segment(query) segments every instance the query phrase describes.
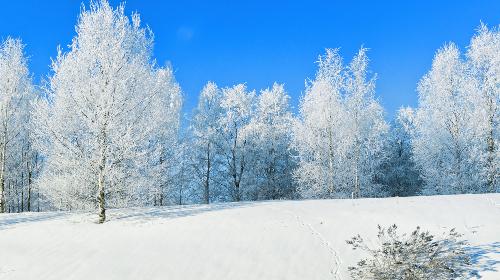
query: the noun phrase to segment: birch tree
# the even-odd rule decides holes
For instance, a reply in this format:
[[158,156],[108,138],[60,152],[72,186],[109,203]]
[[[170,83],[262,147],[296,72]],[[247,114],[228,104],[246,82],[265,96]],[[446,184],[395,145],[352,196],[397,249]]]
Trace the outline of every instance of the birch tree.
[[415,159],[422,172],[423,178],[426,183],[426,192],[444,194],[477,192],[480,186],[478,179],[478,155],[476,151],[477,143],[477,132],[474,121],[474,90],[470,88],[471,82],[468,78],[466,66],[461,58],[459,49],[453,44],[449,44],[438,50],[434,59],[431,70],[423,77],[418,87],[419,97],[419,107],[416,113],[416,134],[413,142]]
[[474,81],[473,85],[478,94],[474,101],[476,115],[474,121],[479,130],[480,143],[480,147],[477,151],[481,158],[481,165],[480,172],[487,192],[494,192],[500,190],[500,132],[500,68],[500,32],[498,28],[490,29],[482,23],[477,33],[472,39],[467,54],[468,62],[471,69],[471,74]]
[[[5,212],[7,199],[6,194],[6,182],[10,181],[10,185],[16,192],[20,191],[24,195],[24,181],[21,175],[25,171],[22,167],[25,161],[31,154],[31,146],[25,145],[29,140],[29,118],[31,101],[34,96],[34,91],[27,65],[27,60],[24,53],[24,46],[19,39],[8,38],[0,45],[0,213]],[[13,201],[15,197],[12,195],[11,200]],[[24,197],[22,197],[22,203],[24,203]],[[24,206],[20,211],[24,210]],[[27,200],[30,201],[31,197]]]
[[344,83],[342,59],[337,49],[327,49],[325,55],[319,56],[318,61],[318,69],[315,79],[306,83],[306,90],[300,104],[300,116],[294,125],[294,133],[293,146],[298,154],[298,167],[294,173],[300,191],[303,197],[320,198],[331,198],[338,194],[339,190],[338,181],[338,174],[343,155],[346,148],[345,142],[341,140],[345,131],[342,120],[346,113],[342,104],[341,93]]
[[232,87],[225,88],[221,91],[223,95],[221,105],[223,112],[223,116],[220,120],[219,124],[221,128],[221,152],[224,159],[223,171],[226,177],[229,181],[226,183],[229,189],[230,197],[233,201],[240,201],[242,198],[242,184],[243,178],[248,171],[247,160],[248,162],[248,142],[244,132],[244,128],[249,122],[253,112],[253,103],[255,96],[254,90],[249,92],[244,84],[239,84]]
[[290,109],[289,101],[290,97],[286,93],[283,85],[275,83],[272,87],[261,91],[260,95],[257,98],[257,105],[251,121],[247,126],[245,130],[249,143],[250,156],[249,160],[250,170],[249,182],[253,187],[249,194],[252,199],[269,199],[294,198],[296,194],[292,178],[292,173],[295,166],[294,161],[291,156],[290,148],[292,133],[291,133],[293,118]]
[[423,183],[420,172],[415,163],[413,156],[412,142],[415,129],[415,110],[409,107],[403,107],[398,110],[394,121],[391,127],[388,137],[388,141],[386,147],[386,152],[387,157],[384,161],[381,168],[381,183],[384,187],[384,194],[391,196],[399,196],[399,197],[420,195]]
[[142,151],[144,151],[147,161],[147,165],[141,165],[142,169],[142,183],[143,189],[141,195],[145,200],[145,204],[150,205],[161,206],[165,205],[167,198],[171,196],[169,192],[173,190],[178,182],[179,183],[178,179],[181,172],[182,160],[182,144],[180,140],[180,112],[182,104],[181,90],[173,75],[173,70],[169,67],[152,70],[151,76],[152,83],[149,89],[152,96],[146,112],[147,116],[144,120],[145,121],[142,133],[150,136],[143,143]]
[[294,147],[298,153],[299,160],[298,167],[295,173],[301,193],[305,197],[319,198],[372,196],[378,194],[377,175],[383,154],[384,143],[388,127],[384,120],[384,111],[374,97],[375,79],[367,77],[368,73],[368,59],[366,55],[366,49],[362,48],[347,67],[342,65],[342,60],[337,50],[327,49],[326,54],[319,57],[318,64],[319,68],[315,79],[307,84],[305,95],[300,104],[300,120],[296,122],[294,130]]
[[213,196],[213,186],[219,183],[215,177],[219,167],[221,158],[219,152],[220,151],[221,131],[220,123],[222,120],[222,91],[214,82],[208,82],[200,93],[198,104],[193,117],[191,128],[193,136],[193,144],[196,149],[193,160],[194,168],[197,176],[200,180],[203,190],[203,202],[209,204]]
[[366,53],[367,48],[361,48],[349,65],[346,73],[345,86],[346,91],[345,98],[346,115],[344,119],[346,123],[345,127],[347,130],[347,138],[343,138],[348,144],[347,161],[343,164],[350,169],[347,173],[345,180],[349,181],[351,196],[356,198],[361,197],[363,193],[370,196],[377,195],[379,188],[376,183],[380,166],[385,156],[383,150],[387,138],[388,126],[384,119],[384,110],[374,97],[376,76],[368,77],[368,66],[369,60]]
[[[156,128],[158,115],[156,104],[165,105],[164,96],[172,91],[165,89],[158,90],[162,72],[158,70],[151,59],[153,37],[150,30],[141,27],[139,15],[133,14],[130,18],[125,15],[123,4],[114,9],[105,0],[98,2],[92,2],[89,9],[83,8],[76,27],[76,36],[66,52],[60,50],[57,58],[52,65],[53,73],[46,88],[47,100],[41,100],[36,107],[37,132],[40,140],[38,146],[44,149],[45,165],[38,182],[54,207],[62,209],[98,209],[100,223],[105,222],[105,207],[117,207],[142,203],[137,196],[145,186],[144,180],[148,175],[141,167],[148,166],[151,159],[152,150],[157,151],[158,146],[151,142],[158,134],[152,134],[152,128]],[[175,113],[177,104],[168,107]],[[166,71],[167,76],[172,74]]]

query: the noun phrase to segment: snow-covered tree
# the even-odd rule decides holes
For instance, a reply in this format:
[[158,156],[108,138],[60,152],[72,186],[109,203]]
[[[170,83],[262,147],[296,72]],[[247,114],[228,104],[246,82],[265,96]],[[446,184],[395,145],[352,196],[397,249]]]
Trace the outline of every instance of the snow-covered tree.
[[500,154],[498,147],[500,140],[499,130],[500,116],[500,52],[500,32],[496,29],[489,29],[482,24],[477,33],[472,39],[465,57],[461,56],[460,52],[455,45],[449,44],[439,50],[434,59],[432,69],[421,81],[419,87],[419,106],[416,116],[416,131],[413,143],[415,160],[421,169],[429,193],[451,193],[494,192],[499,190]]
[[366,49],[362,48],[347,67],[342,66],[342,60],[337,50],[328,49],[325,55],[319,57],[318,64],[319,68],[315,79],[307,85],[305,95],[300,105],[300,120],[294,125],[294,146],[298,153],[299,165],[295,173],[303,197],[316,197],[320,198],[374,195],[378,186],[376,182],[377,171],[382,158],[384,143],[388,127],[384,120],[383,109],[375,99],[374,94],[375,83],[373,78],[367,80],[367,73],[368,59],[366,55]]
[[292,178],[292,173],[295,166],[290,151],[293,118],[290,109],[289,101],[290,97],[286,93],[283,85],[275,83],[272,88],[263,90],[261,92],[257,99],[257,103],[255,112],[250,123],[246,126],[245,131],[249,144],[250,156],[248,161],[250,166],[248,183],[254,187],[246,191],[251,199],[269,199],[292,198],[296,195]]
[[344,83],[342,59],[339,54],[337,49],[327,49],[325,56],[319,56],[318,63],[318,69],[315,80],[306,83],[306,92],[300,104],[300,120],[295,121],[293,145],[298,154],[298,167],[294,173],[299,189],[303,197],[322,198],[333,197],[339,192],[338,179],[338,173],[341,167],[342,156],[345,152],[346,146],[342,140],[344,129],[342,120],[346,115],[341,98],[341,93]]
[[182,136],[176,149],[177,163],[178,164],[173,182],[173,183],[169,189],[168,194],[169,203],[172,204],[179,205],[197,203],[200,198],[196,196],[199,192],[199,187],[194,180],[193,174],[195,173],[192,163],[193,147],[192,143],[187,136]]
[[500,191],[500,117],[500,31],[498,28],[494,29],[488,29],[486,25],[481,25],[478,32],[472,39],[467,54],[470,71],[477,94],[473,100],[475,116],[473,121],[478,130],[479,148],[474,152],[479,154],[481,164],[479,172],[485,186],[484,191],[491,192]]
[[[38,182],[54,207],[65,209],[99,209],[99,222],[105,222],[105,208],[144,203],[138,195],[149,189],[151,174],[143,168],[151,166],[151,161],[161,162],[163,153],[171,142],[172,129],[178,127],[179,89],[173,80],[171,70],[158,69],[151,59],[153,39],[151,31],[141,27],[139,15],[135,14],[130,18],[125,15],[123,4],[116,8],[111,7],[107,1],[92,2],[89,9],[82,9],[76,29],[77,34],[67,52],[60,51],[52,66],[53,73],[47,87],[48,100],[41,100],[36,107],[38,146],[43,149],[46,160],[43,172]],[[157,129],[166,125],[162,131]],[[155,181],[156,185],[163,181]]]
[[[17,203],[18,211],[24,211],[25,193],[26,192],[28,210],[30,210],[32,187],[31,181],[32,175],[32,157],[34,153],[30,140],[30,111],[31,101],[34,96],[34,88],[31,82],[31,77],[28,70],[27,61],[24,52],[24,46],[19,39],[7,38],[0,46],[0,213],[7,211],[5,202],[10,201],[9,206],[12,210],[15,201],[22,203]],[[7,187],[9,188],[10,197],[6,195]]]
[[419,107],[416,112],[416,131],[413,143],[415,160],[422,172],[423,179],[425,180],[427,193],[438,193],[443,194],[476,192],[480,186],[478,179],[478,172],[477,133],[476,124],[474,120],[474,109],[473,100],[477,97],[471,86],[472,84],[465,64],[461,58],[459,49],[453,44],[448,44],[439,50],[434,59],[431,70],[423,78],[418,86],[419,98]]
[[148,165],[143,166],[143,173],[148,180],[144,180],[142,197],[146,199],[146,204],[160,206],[165,205],[166,199],[171,196],[170,192],[178,185],[183,161],[182,144],[179,138],[180,120],[180,111],[182,103],[182,99],[179,86],[175,80],[172,69],[168,67],[166,68],[154,69],[152,74],[153,82],[150,94],[154,95],[152,97],[148,108],[149,114],[147,121],[143,129],[148,130],[149,141],[144,143],[144,151],[148,152]]
[[421,191],[423,183],[418,169],[413,159],[412,138],[415,128],[414,118],[415,114],[412,108],[407,107],[399,109],[390,131],[388,138],[388,142],[386,146],[386,152],[387,157],[382,166],[380,182],[384,187],[384,194],[391,196],[411,196],[418,195]]
[[229,196],[234,201],[240,201],[242,198],[242,185],[243,177],[248,171],[247,160],[248,162],[248,140],[244,132],[244,128],[250,121],[253,111],[253,104],[255,97],[254,91],[249,92],[244,84],[239,84],[232,87],[222,89],[222,98],[221,105],[223,113],[222,117],[219,121],[221,138],[220,143],[220,152],[223,158],[223,162],[222,173],[225,179],[225,183],[229,189]]
[[384,158],[383,150],[387,136],[388,126],[384,119],[384,111],[382,107],[374,97],[375,87],[375,76],[368,79],[368,64],[369,60],[366,54],[367,49],[361,48],[348,67],[345,82],[345,107],[346,115],[344,119],[346,123],[345,127],[347,130],[346,137],[342,139],[348,142],[347,158],[343,166],[349,169],[344,178],[353,197],[357,198],[363,195],[374,196],[379,190],[376,182],[380,165]]
[[208,82],[200,93],[198,104],[194,114],[191,126],[192,133],[195,150],[193,154],[193,164],[196,176],[199,181],[197,184],[201,185],[203,189],[203,202],[207,204],[211,201],[213,186],[219,184],[215,178],[221,159],[219,154],[221,137],[221,130],[220,123],[223,111],[221,106],[222,96],[222,91],[214,82]]

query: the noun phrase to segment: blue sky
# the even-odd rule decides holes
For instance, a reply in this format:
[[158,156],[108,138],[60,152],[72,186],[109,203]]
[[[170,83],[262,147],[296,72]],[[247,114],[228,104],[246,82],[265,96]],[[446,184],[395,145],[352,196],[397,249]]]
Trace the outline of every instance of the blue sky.
[[[415,106],[417,102],[416,83],[429,68],[435,51],[446,42],[454,41],[464,50],[481,21],[491,26],[500,24],[500,1],[488,0],[466,1],[300,1],[151,1],[129,0],[126,4],[127,13],[139,12],[144,23],[149,25],[155,34],[155,57],[161,65],[170,60],[185,97],[185,112],[189,112],[196,104],[198,93],[205,83],[211,80],[222,86],[245,82],[249,88],[258,90],[272,85],[274,81],[284,83],[293,100],[292,104],[296,109],[304,88],[304,79],[314,76],[316,59],[327,47],[332,48],[340,47],[343,56],[347,62],[361,45],[370,48],[371,70],[378,74],[377,95],[391,118],[401,105]],[[80,8],[81,0],[67,0],[33,1],[4,1],[0,10],[0,39],[9,36],[22,38],[27,47],[31,69],[37,82],[49,74],[50,57],[55,57],[57,45],[67,46],[74,35],[74,28]],[[120,1],[111,0],[116,6]]]

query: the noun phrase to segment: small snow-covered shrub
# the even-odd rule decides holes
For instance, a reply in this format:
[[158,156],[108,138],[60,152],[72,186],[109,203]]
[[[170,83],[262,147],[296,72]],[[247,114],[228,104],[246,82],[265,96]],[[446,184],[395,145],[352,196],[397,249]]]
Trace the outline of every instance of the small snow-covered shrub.
[[378,246],[369,246],[359,234],[346,242],[352,246],[353,250],[362,250],[369,256],[361,260],[353,267],[348,267],[353,279],[364,279],[390,280],[399,279],[403,280],[452,279],[465,279],[470,271],[470,259],[466,252],[467,242],[461,239],[462,235],[453,229],[440,238],[432,235],[427,231],[422,231],[419,226],[410,234],[397,235],[397,225],[392,225],[386,229],[378,225]]

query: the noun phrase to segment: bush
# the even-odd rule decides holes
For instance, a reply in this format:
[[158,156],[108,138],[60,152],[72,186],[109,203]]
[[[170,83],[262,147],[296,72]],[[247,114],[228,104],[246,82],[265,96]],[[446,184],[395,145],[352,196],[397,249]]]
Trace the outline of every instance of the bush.
[[352,246],[354,250],[361,250],[367,253],[369,257],[358,262],[356,267],[348,267],[353,279],[372,279],[383,280],[406,279],[416,280],[420,279],[424,280],[433,279],[437,280],[442,279],[465,279],[471,270],[470,259],[466,251],[467,242],[461,239],[462,235],[452,229],[441,238],[437,238],[426,231],[422,231],[419,226],[408,236],[407,234],[397,235],[397,226],[393,225],[385,229],[378,225],[378,235],[377,235],[379,243],[377,248],[370,248],[359,234],[346,242]]

